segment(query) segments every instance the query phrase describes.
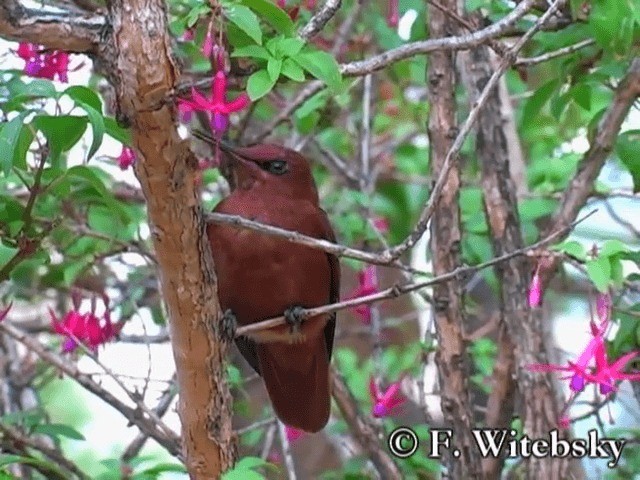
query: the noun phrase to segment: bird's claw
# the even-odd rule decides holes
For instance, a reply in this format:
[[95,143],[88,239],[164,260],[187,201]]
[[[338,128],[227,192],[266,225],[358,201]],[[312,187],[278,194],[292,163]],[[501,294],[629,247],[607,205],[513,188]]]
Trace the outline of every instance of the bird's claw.
[[291,334],[295,334],[299,333],[300,328],[305,318],[304,312],[304,308],[300,306],[293,306],[284,311],[284,315],[286,322],[289,325]]
[[221,319],[220,326],[221,327],[220,332],[221,338],[228,343],[232,342],[235,338],[237,326],[237,320],[235,315],[231,309],[227,309],[224,313]]

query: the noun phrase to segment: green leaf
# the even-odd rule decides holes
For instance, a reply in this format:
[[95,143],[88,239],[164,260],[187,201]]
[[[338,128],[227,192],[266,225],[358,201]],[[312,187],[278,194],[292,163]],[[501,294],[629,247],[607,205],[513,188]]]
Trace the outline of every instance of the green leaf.
[[586,266],[587,273],[590,279],[601,293],[606,293],[608,290],[609,284],[611,280],[611,266],[608,257],[599,257],[595,259],[587,261]]
[[20,135],[23,125],[24,119],[28,112],[22,112],[10,121],[4,124],[0,130],[0,166],[5,176],[8,176],[14,163],[14,158]]
[[101,195],[105,197],[109,196],[109,193],[103,182],[92,168],[87,166],[81,165],[70,167],[66,172],[65,175],[70,177],[74,177],[85,180],[87,182],[97,190]]
[[340,85],[341,81],[341,76],[338,65],[334,57],[326,52],[318,51],[304,51],[292,58],[296,63],[316,78],[320,79],[328,86],[333,89],[337,89]]
[[20,249],[6,246],[0,242],[0,268],[4,267],[18,252]]
[[278,42],[277,49],[285,56],[292,57],[296,55],[303,49],[304,43],[301,39],[297,38],[285,38]]
[[267,70],[259,70],[250,76],[247,83],[247,91],[251,100],[254,101],[262,97],[271,91],[275,85],[275,81],[270,76]]
[[87,124],[87,117],[64,115],[53,116],[49,115],[39,115],[34,118],[33,123],[37,129],[41,130],[47,139],[49,143],[53,156],[57,156],[61,153],[69,150],[78,142],[85,132]]
[[282,68],[281,73],[292,80],[299,82],[304,82],[305,78],[304,72],[300,66],[291,59],[287,57],[282,64]]
[[257,45],[250,45],[242,47],[236,48],[231,55],[231,57],[241,57],[258,58],[266,60],[270,60],[271,56],[267,50],[263,46]]
[[253,11],[245,6],[232,4],[225,7],[224,12],[226,17],[258,44],[262,45],[262,32],[260,28],[259,20]]
[[272,57],[268,60],[267,69],[269,76],[273,82],[277,82],[278,78],[279,78],[282,67],[282,60],[278,60]]
[[73,428],[67,425],[63,424],[41,424],[34,427],[33,432],[50,436],[56,438],[61,437],[65,437],[76,440],[86,440],[84,436],[79,432]]
[[108,117],[104,117],[105,130],[108,135],[126,145],[131,145],[132,141],[131,134],[129,130],[119,126],[114,118]]
[[295,27],[293,22],[286,12],[273,3],[269,0],[241,0],[241,3],[250,8],[257,13],[279,33],[292,37],[295,33],[294,31]]
[[69,96],[77,104],[81,104],[88,105],[95,110],[102,113],[102,102],[100,98],[96,92],[89,88],[84,86],[72,86],[68,88],[62,93]]
[[599,256],[604,257],[609,257],[617,254],[623,252],[630,252],[630,248],[621,241],[616,239],[607,240],[604,244],[599,252]]
[[16,455],[0,454],[0,467],[15,464],[31,465],[43,468],[57,473],[61,478],[65,478],[66,476],[62,470],[54,464],[46,461],[31,457],[25,456]]
[[628,131],[620,135],[618,138],[616,146],[616,152],[620,160],[628,170],[633,180],[633,192],[636,193],[640,192],[640,130],[635,130],[633,131]]
[[87,161],[94,155],[102,143],[105,131],[105,126],[103,117],[101,113],[90,106],[90,105],[78,102],[78,105],[85,110],[89,119],[92,129],[93,138],[91,146],[87,155]]
[[553,246],[552,249],[558,251],[563,252],[581,261],[586,261],[587,257],[587,253],[585,247],[580,243],[576,241],[566,241],[558,245]]

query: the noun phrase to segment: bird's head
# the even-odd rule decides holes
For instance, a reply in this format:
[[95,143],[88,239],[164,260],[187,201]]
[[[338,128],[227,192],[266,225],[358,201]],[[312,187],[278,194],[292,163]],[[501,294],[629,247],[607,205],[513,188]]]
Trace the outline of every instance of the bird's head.
[[224,154],[223,164],[233,175],[233,183],[237,189],[263,189],[271,193],[308,200],[318,204],[318,194],[308,161],[296,151],[274,144],[260,144],[249,147],[231,147],[220,142],[220,148]]

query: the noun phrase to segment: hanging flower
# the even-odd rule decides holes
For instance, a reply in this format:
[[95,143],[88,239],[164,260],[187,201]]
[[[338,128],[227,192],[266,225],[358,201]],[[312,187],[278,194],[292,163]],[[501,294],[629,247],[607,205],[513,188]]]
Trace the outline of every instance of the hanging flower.
[[[362,270],[358,272],[358,278],[359,284],[349,297],[350,299],[357,298],[373,294],[379,292],[376,265],[369,265]],[[361,322],[366,325],[371,324],[371,305],[362,304],[352,308],[360,318]]]
[[117,159],[118,166],[123,170],[125,170],[134,164],[136,159],[136,155],[133,149],[124,145],[120,154]]
[[297,440],[303,436],[305,432],[296,428],[285,425],[285,433],[286,437],[289,442],[293,442]]
[[242,110],[250,103],[248,95],[244,92],[232,101],[226,102],[227,88],[227,77],[223,70],[219,70],[214,77],[212,87],[212,97],[210,99],[202,95],[193,87],[191,100],[183,99],[178,99],[178,106],[180,114],[184,120],[194,111],[203,111],[209,113],[210,125],[215,137],[219,139],[227,129],[228,125],[229,114]]
[[57,76],[59,81],[64,83],[68,82],[69,53],[60,50],[46,51],[34,44],[28,43],[20,43],[16,54],[25,61],[24,72],[28,76],[53,80]]
[[597,335],[592,338],[578,358],[576,362],[568,362],[567,365],[547,364],[531,364],[526,367],[533,372],[545,372],[558,371],[572,373],[570,377],[570,389],[576,393],[583,390],[587,381],[586,370],[589,364],[595,356],[596,352],[600,345],[603,345],[604,341],[602,335]]
[[533,308],[540,306],[542,297],[542,286],[540,277],[539,273],[540,267],[538,266],[535,272],[530,285],[528,295],[528,302],[530,307]]
[[622,356],[609,365],[604,342],[597,345],[595,352],[595,361],[596,365],[593,372],[583,374],[587,381],[598,384],[601,394],[608,395],[616,390],[616,382],[624,380],[635,381],[640,381],[640,372],[636,373],[624,373],[623,371],[628,363],[634,360],[640,359],[640,352],[630,352]]
[[402,395],[400,391],[400,380],[391,384],[386,391],[381,392],[377,386],[373,377],[370,377],[369,390],[371,399],[373,404],[372,411],[372,415],[376,418],[381,418],[391,415],[394,409],[404,403],[406,399]]
[[64,315],[62,319],[58,319],[53,311],[49,309],[52,330],[56,333],[65,337],[62,348],[62,351],[66,353],[74,351],[78,346],[78,342],[80,342],[95,352],[98,346],[112,340],[120,331],[123,325],[122,323],[113,324],[110,318],[110,314],[108,309],[102,317],[97,317],[94,311],[82,314],[76,309],[71,310]]
[[388,26],[392,28],[397,28],[399,23],[399,0],[388,0],[388,5],[387,18],[386,16]]

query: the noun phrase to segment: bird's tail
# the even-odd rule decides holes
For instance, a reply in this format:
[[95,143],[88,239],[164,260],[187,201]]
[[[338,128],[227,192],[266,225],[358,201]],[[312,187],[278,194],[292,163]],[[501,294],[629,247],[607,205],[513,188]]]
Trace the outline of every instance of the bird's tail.
[[321,335],[301,343],[293,344],[272,343],[256,345],[261,373],[276,414],[281,421],[287,425],[309,432],[317,432],[325,426],[329,417],[330,409],[329,358],[324,337]]

